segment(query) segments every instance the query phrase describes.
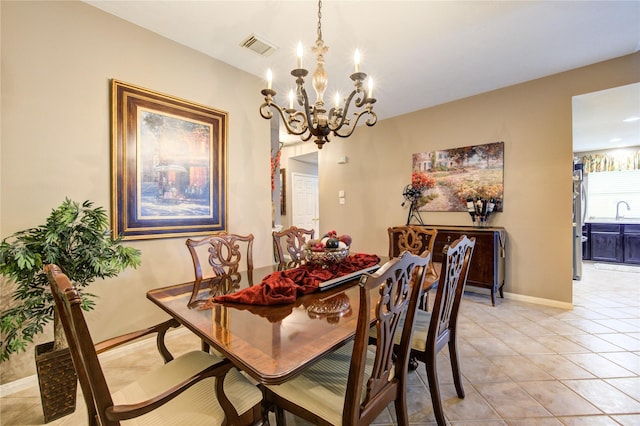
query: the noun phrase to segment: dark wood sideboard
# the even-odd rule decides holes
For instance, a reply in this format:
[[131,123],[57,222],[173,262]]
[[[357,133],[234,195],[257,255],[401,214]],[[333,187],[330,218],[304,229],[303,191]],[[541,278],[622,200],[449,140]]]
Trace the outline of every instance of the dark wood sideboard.
[[434,247],[433,260],[437,262],[442,262],[442,252],[445,245],[454,241],[462,235],[476,238],[476,242],[468,276],[467,285],[489,289],[491,293],[491,303],[495,306],[497,292],[504,299],[503,289],[505,277],[506,237],[506,230],[502,227],[489,227],[483,228],[468,226],[423,225],[429,228],[434,228],[438,230]]

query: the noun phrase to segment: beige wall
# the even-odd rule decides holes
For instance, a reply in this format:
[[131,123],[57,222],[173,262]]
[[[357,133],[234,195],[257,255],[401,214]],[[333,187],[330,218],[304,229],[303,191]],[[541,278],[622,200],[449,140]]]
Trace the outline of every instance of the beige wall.
[[[412,153],[505,141],[504,212],[495,214],[491,221],[492,225],[505,227],[508,233],[505,292],[569,304],[572,300],[572,111],[572,96],[637,82],[640,77],[640,53],[628,56],[494,91],[379,122],[375,127],[357,129],[354,137],[326,144],[319,156],[321,228],[353,235],[353,250],[380,253],[387,253],[387,226],[405,224],[409,207],[401,207],[403,187],[410,182]],[[470,218],[467,212],[424,212],[421,217],[428,224],[470,225]],[[337,194],[340,189],[345,190],[347,204],[339,205]],[[337,164],[338,158],[345,155],[350,159],[347,164]],[[381,94],[379,102],[385,102]]]
[[[0,230],[3,238],[20,229],[41,224],[52,209],[68,197],[80,201],[90,199],[108,209],[110,205],[110,112],[109,81],[113,78],[229,112],[228,225],[230,232],[255,234],[255,265],[261,266],[271,262],[271,236],[269,160],[269,121],[262,119],[257,112],[262,82],[257,78],[80,2],[6,2],[2,1],[2,48],[1,211]],[[142,267],[126,271],[117,278],[94,284],[90,290],[99,295],[97,306],[88,316],[96,340],[151,324],[167,317],[145,299],[146,290],[163,285],[187,281],[194,275],[183,237],[128,243],[142,250]],[[34,373],[33,353],[30,348],[27,353],[1,366],[3,383]],[[48,332],[41,340],[52,340]]]
[[[261,80],[79,2],[1,2],[2,84],[0,151],[0,232],[3,237],[26,227],[37,225],[67,196],[77,200],[89,199],[107,208],[110,204],[109,79],[114,78],[229,112],[229,186],[228,224],[230,231],[255,234],[256,267],[271,262],[271,212],[269,166],[270,125],[257,114]],[[571,96],[636,82],[640,73],[640,53],[379,122],[375,127],[359,129],[352,138],[330,142],[319,152],[321,228],[354,235],[354,250],[386,254],[386,227],[405,223],[407,210],[401,207],[401,191],[410,178],[411,153],[498,141],[505,141],[505,212],[494,217],[493,224],[508,228],[507,292],[571,303]],[[98,309],[89,314],[90,325],[97,340],[155,322],[165,317],[143,297],[147,289],[192,278],[191,264],[182,238],[129,242],[143,252],[143,265],[107,282],[95,284],[90,290],[99,295]],[[33,356],[30,352],[2,365],[0,382],[4,383],[34,373]],[[467,213],[425,213],[423,217],[427,223],[468,225]],[[346,205],[338,205],[337,190],[346,190]],[[337,164],[338,157],[347,155],[348,164]],[[384,102],[384,88],[380,89],[379,102]]]

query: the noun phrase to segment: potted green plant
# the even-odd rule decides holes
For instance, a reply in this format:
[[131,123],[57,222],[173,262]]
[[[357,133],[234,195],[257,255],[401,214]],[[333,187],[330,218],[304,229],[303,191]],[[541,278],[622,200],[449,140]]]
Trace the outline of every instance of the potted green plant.
[[[67,198],[62,204],[52,211],[45,224],[17,232],[0,242],[0,274],[5,277],[4,284],[12,286],[13,296],[8,308],[0,312],[0,362],[7,360],[11,354],[26,351],[27,345],[33,342],[34,336],[43,332],[44,326],[54,320],[54,341],[36,346],[36,362],[46,422],[74,411],[77,382],[63,329],[57,314],[47,278],[42,266],[51,263],[56,264],[75,284],[81,294],[83,310],[91,310],[95,306],[94,295],[82,290],[98,278],[114,277],[127,267],[137,267],[140,263],[140,251],[134,248],[121,245],[121,239],[112,237],[106,212],[102,207],[94,207],[92,202],[86,201],[80,204]],[[63,373],[73,374],[62,386],[67,387],[73,382],[72,396],[61,396],[60,386]],[[43,373],[53,373],[54,385],[43,383]],[[39,365],[39,357],[45,357],[43,366]],[[54,397],[55,401],[45,401],[48,396]],[[61,361],[63,356],[67,364]]]

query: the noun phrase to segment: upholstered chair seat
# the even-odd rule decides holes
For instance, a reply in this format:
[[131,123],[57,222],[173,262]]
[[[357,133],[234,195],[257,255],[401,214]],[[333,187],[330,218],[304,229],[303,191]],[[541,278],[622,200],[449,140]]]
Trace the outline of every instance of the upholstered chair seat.
[[[268,386],[282,397],[291,400],[295,400],[296,404],[332,425],[341,425],[352,353],[353,349],[353,342],[350,342],[304,371],[294,379],[286,382],[282,385]],[[368,349],[366,358],[365,373],[362,389],[362,397],[366,396],[366,384],[370,376],[376,352]]]
[[[212,377],[199,382],[166,404],[142,416],[122,422],[127,425],[155,426],[160,425],[208,425],[219,424],[224,417],[224,412],[214,393],[216,378]],[[145,401],[157,395],[159,389],[168,389],[180,383],[187,377],[195,375],[206,368],[219,362],[223,359],[199,350],[190,352],[177,358],[171,362],[163,365],[120,390],[113,393],[112,398],[115,405],[130,404]],[[262,397],[261,392],[240,373],[233,367],[227,372],[224,382],[224,389],[225,393],[239,414],[245,413],[261,402]]]

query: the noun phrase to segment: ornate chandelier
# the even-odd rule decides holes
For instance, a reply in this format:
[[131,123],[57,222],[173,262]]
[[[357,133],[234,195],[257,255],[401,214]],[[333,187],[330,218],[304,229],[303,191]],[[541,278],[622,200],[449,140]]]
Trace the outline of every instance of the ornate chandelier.
[[[327,141],[330,134],[344,138],[348,137],[353,133],[358,122],[365,112],[369,116],[365,122],[369,127],[375,125],[377,121],[377,116],[373,109],[373,104],[377,101],[372,96],[373,82],[370,77],[367,81],[368,85],[367,92],[363,88],[367,75],[359,70],[360,55],[357,49],[354,56],[355,71],[350,77],[354,84],[354,89],[346,99],[343,107],[340,103],[340,95],[336,92],[335,101],[335,106],[327,111],[323,97],[328,84],[328,76],[324,66],[324,56],[328,50],[322,38],[321,19],[322,0],[318,4],[317,39],[312,51],[316,56],[317,65],[313,75],[312,82],[316,95],[316,103],[311,106],[304,85],[304,79],[308,74],[308,70],[302,68],[302,58],[303,50],[300,42],[297,48],[297,67],[291,71],[291,75],[296,79],[296,91],[291,90],[289,96],[289,108],[283,108],[276,104],[274,100],[276,93],[272,88],[272,74],[270,69],[267,73],[267,88],[260,91],[265,97],[265,101],[260,107],[260,113],[263,118],[270,119],[274,116],[271,107],[276,109],[282,118],[288,133],[301,136],[302,141],[307,141],[314,137],[319,150]],[[351,103],[355,97],[354,105],[357,110],[350,119],[348,115]],[[301,111],[294,108],[294,101],[305,109]]]

